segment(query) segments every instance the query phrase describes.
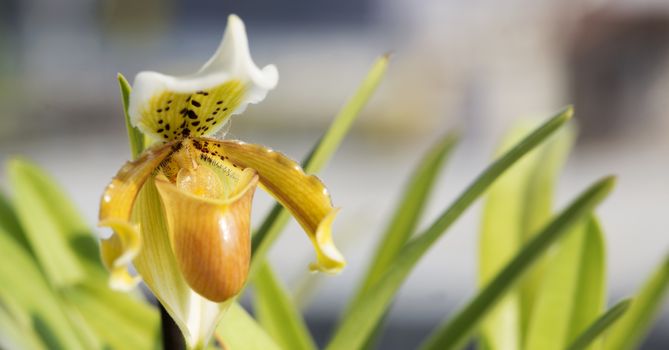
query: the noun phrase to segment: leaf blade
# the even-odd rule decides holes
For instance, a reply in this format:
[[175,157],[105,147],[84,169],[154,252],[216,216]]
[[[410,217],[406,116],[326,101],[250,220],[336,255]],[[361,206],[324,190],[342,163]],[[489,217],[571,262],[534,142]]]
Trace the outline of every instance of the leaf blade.
[[120,73],[118,73],[117,78],[119,85],[124,113],[124,117],[132,159],[137,159],[139,155],[144,151],[145,143],[144,134],[138,129],[133,126],[132,125],[128,111],[130,94],[132,89],[130,84],[124,76]]
[[610,192],[614,184],[614,179],[610,177],[599,181],[586,190],[565,209],[525,246],[486,287],[478,293],[474,299],[470,302],[448,322],[442,323],[423,344],[420,348],[425,350],[438,349],[456,349],[462,347],[468,339],[469,335],[474,332],[475,328],[491,306],[495,304],[504,293],[532,263],[542,253],[555,241],[566,233],[568,228],[576,221],[593,210]]
[[[587,248],[602,248],[602,243],[597,241],[596,245],[586,246],[588,242],[593,242],[602,236],[597,236],[597,231],[591,230],[590,220],[586,217],[572,228],[572,232],[555,244],[553,255],[547,259],[549,264],[544,274],[544,280],[537,292],[537,297],[529,326],[525,345],[529,348],[563,350],[572,338],[574,333],[578,334],[582,331],[582,327],[586,326],[602,311],[604,302],[602,262],[594,258],[603,258],[603,253],[599,251],[588,251]],[[591,286],[588,280],[584,280],[585,270],[593,270],[595,285]],[[588,293],[580,299],[584,301],[592,298],[593,305],[586,305],[578,304],[580,293]],[[591,261],[590,265],[583,264]],[[582,285],[578,282],[587,282]],[[592,255],[593,259],[587,257]]]
[[292,301],[290,296],[273,271],[268,263],[264,262],[259,269],[254,277],[253,282],[255,290],[254,306],[257,320],[260,324],[277,343],[281,345],[284,349],[307,350],[317,349],[315,343],[311,336],[307,327],[299,311]]
[[627,311],[633,299],[626,299],[619,302],[598,318],[593,321],[583,332],[574,339],[567,349],[570,350],[578,350],[585,349],[605,331],[623,316]]
[[262,328],[244,308],[234,301],[216,329],[217,339],[224,345],[224,349],[266,350],[282,350],[274,341]]
[[353,304],[376,283],[381,275],[385,271],[416,229],[422,213],[440,171],[453,149],[457,141],[457,136],[453,133],[449,133],[440,139],[427,153],[419,163],[404,191],[393,214],[390,222],[380,240],[375,254],[371,261],[370,265],[361,285],[352,302]]
[[86,239],[83,232],[87,230],[81,219],[65,194],[39,168],[28,162],[13,158],[8,165],[9,180],[14,192],[14,202],[17,216],[21,225],[25,231],[26,237],[42,269],[52,284],[58,288],[76,284],[84,279],[85,275],[76,253],[72,246],[73,242]]
[[402,250],[393,264],[370,292],[364,295],[358,303],[351,306],[351,312],[344,317],[326,349],[333,350],[359,348],[382,317],[395,294],[419,260],[442,235],[479,196],[506,170],[523,156],[540,144],[569,120],[573,112],[571,106],[562,111],[539,127],[514,147],[486,168],[476,179],[434,222],[431,226],[409,242]]
[[615,324],[609,331],[605,340],[605,349],[619,350],[626,349],[634,349],[643,340],[660,308],[662,302],[666,296],[669,286],[669,254],[645,282],[634,297],[634,301],[629,309],[620,321]]

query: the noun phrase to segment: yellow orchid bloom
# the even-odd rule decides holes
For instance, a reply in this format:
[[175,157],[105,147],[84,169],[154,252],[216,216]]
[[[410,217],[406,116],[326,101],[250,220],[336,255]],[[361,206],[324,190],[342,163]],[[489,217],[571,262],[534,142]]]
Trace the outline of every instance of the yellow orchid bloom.
[[[251,60],[244,24],[237,16],[231,15],[221,44],[211,59],[194,75],[175,77],[153,72],[141,72],[135,77],[128,108],[131,123],[152,140],[152,146],[136,159],[124,165],[105,190],[101,200],[99,225],[113,229],[112,236],[101,241],[101,255],[110,272],[110,286],[125,290],[132,288],[142,279],[170,314],[182,331],[190,348],[199,348],[207,343],[229,300],[240,292],[246,281],[251,254],[250,235],[251,200],[258,184],[280,202],[298,221],[315,247],[318,260],[310,266],[314,270],[335,273],[344,267],[345,261],[333,243],[330,227],[336,213],[326,189],[317,177],[305,174],[298,164],[282,154],[259,145],[211,138],[227,121],[230,116],[241,113],[249,103],[259,103],[278,82],[278,72],[272,64],[260,69]],[[137,275],[128,270],[133,264]]]

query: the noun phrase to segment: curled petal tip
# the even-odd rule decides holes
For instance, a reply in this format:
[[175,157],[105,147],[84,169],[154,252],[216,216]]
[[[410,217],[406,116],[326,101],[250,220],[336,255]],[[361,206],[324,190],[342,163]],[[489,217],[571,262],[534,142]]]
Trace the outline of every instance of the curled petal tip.
[[124,291],[132,289],[139,283],[140,279],[138,276],[132,276],[129,271],[129,267],[132,263],[132,261],[139,253],[141,246],[141,237],[136,226],[126,221],[115,219],[109,219],[100,221],[99,226],[112,228],[115,232],[110,238],[101,241],[101,255],[103,263],[110,272],[109,284],[112,289]]
[[314,237],[313,241],[317,254],[317,262],[310,264],[310,271],[317,271],[332,274],[338,274],[346,266],[346,262],[343,256],[335,245],[332,238],[331,227],[334,219],[339,211],[339,208],[334,208],[319,224]]

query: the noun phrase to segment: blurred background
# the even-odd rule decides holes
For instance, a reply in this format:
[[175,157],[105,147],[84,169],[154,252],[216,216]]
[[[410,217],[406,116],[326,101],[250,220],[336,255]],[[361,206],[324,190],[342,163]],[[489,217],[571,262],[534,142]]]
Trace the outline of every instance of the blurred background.
[[[580,136],[559,184],[558,207],[603,174],[618,174],[618,188],[599,210],[607,240],[610,301],[632,293],[669,249],[669,2],[665,0],[574,1],[486,0],[359,0],[278,2],[270,0],[219,1],[213,0],[0,0],[0,162],[18,154],[31,158],[49,170],[68,191],[93,226],[96,221],[98,200],[103,188],[129,156],[116,77],[120,71],[131,80],[139,70],[149,69],[172,74],[187,74],[199,68],[218,46],[228,13],[238,13],[247,24],[252,54],[257,65],[277,64],[281,76],[278,88],[262,103],[233,118],[228,137],[267,145],[300,160],[353,91],[376,57],[391,50],[394,54],[388,76],[339,152],[322,175],[337,206],[344,207],[335,225],[337,242],[349,259],[349,266],[343,275],[319,280],[319,291],[307,304],[308,323],[323,341],[359,277],[407,176],[425,149],[440,135],[456,127],[464,136],[447,168],[432,201],[427,221],[435,217],[487,163],[505,130],[521,119],[543,120],[569,103],[574,103]],[[476,244],[481,207],[473,207],[418,266],[396,301],[381,348],[411,349],[440,320],[470,298],[476,287]],[[270,255],[288,286],[300,289],[313,254],[310,244],[297,225],[291,225]],[[669,345],[669,310],[667,306],[646,348],[656,348]],[[272,201],[258,192],[254,217],[259,222]]]

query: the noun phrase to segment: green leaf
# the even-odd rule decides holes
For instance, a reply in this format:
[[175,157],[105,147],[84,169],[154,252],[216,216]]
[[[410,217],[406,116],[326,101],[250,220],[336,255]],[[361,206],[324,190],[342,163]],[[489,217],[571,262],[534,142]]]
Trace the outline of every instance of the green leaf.
[[268,333],[284,349],[304,350],[315,349],[317,348],[300,313],[293,303],[289,294],[272,270],[269,264],[265,262],[259,268],[252,281],[255,288],[254,305],[256,316],[259,322]]
[[561,112],[541,126],[493,163],[481,174],[429,228],[408,243],[400,252],[393,263],[378,282],[356,303],[350,306],[351,313],[346,314],[327,348],[331,350],[340,349],[356,349],[364,344],[368,336],[373,330],[386,311],[396,293],[411,271],[421,258],[442,235],[487,188],[503,173],[518,160],[541,143],[571,118],[572,112],[571,107]]
[[[57,284],[54,279],[49,279],[50,283],[59,293],[54,292],[50,287],[42,291],[50,297],[42,296],[60,305],[61,318],[68,318],[86,348],[94,348],[102,346],[101,341],[110,341],[109,335],[116,340],[117,344],[137,338],[142,338],[144,342],[151,339],[151,332],[145,332],[147,327],[157,327],[157,313],[147,304],[133,299],[131,295],[112,292],[107,287],[106,273],[99,259],[97,244],[89,229],[67,197],[46,173],[34,165],[22,160],[14,160],[9,163],[10,180],[14,187],[19,218],[26,226],[25,235],[30,241],[30,247],[23,245],[27,258],[39,263],[44,274],[53,273],[37,255],[30,252],[40,250],[48,252],[47,258],[56,259],[64,256],[83,274],[66,284]],[[5,202],[0,207],[3,218],[12,216],[10,204]],[[74,302],[61,298],[61,293],[65,296],[77,295],[81,300]],[[90,328],[104,320],[109,321],[110,316],[115,323],[110,322],[96,329]],[[136,328],[131,332],[140,332],[134,337],[123,332],[132,326]],[[103,315],[98,313],[100,309],[99,305],[109,305],[107,312]],[[154,321],[150,323],[146,316],[147,312],[154,314]],[[19,237],[12,235],[18,243],[23,236],[20,232]],[[50,321],[64,323],[53,316]],[[134,323],[134,319],[140,321],[141,325]],[[147,349],[146,345],[136,348]],[[43,327],[54,327],[50,324]],[[111,330],[118,331],[115,335]],[[59,275],[63,271],[56,271]]]
[[72,312],[80,312],[84,321],[89,325],[104,344],[113,349],[158,349],[160,336],[160,316],[157,310],[148,303],[132,299],[129,295],[111,290],[104,284],[87,283],[70,289],[65,294]]
[[555,248],[554,255],[548,259],[549,265],[545,272],[543,283],[538,291],[525,342],[526,348],[533,349],[560,350],[565,348],[574,337],[582,332],[604,309],[605,299],[605,281],[603,237],[594,219],[586,218],[572,228],[573,232],[560,241]]
[[30,246],[20,225],[16,216],[16,214],[11,204],[4,195],[0,192],[0,228],[6,232],[15,239],[17,243],[21,244],[26,251],[31,253]]
[[641,288],[634,298],[634,301],[629,309],[620,321],[615,324],[607,333],[605,341],[605,348],[613,350],[635,349],[645,337],[655,318],[660,311],[662,303],[669,287],[669,256],[667,256]]
[[[552,211],[553,193],[558,173],[564,162],[573,139],[573,129],[568,125],[547,139],[545,143],[528,154],[505,173],[489,190],[484,206],[479,245],[479,283],[482,287],[495,275],[550,218]],[[488,315],[481,326],[481,332],[489,349],[505,349],[522,348],[522,344],[529,312],[535,299],[536,287],[541,280],[545,256],[541,257],[526,274],[520,282],[518,288],[508,293]],[[530,124],[522,123],[506,136],[497,154],[501,153],[509,148],[530,131]]]
[[232,303],[226,314],[216,329],[216,334],[219,341],[223,343],[224,349],[265,350],[279,350],[281,349],[253,318],[238,303]]
[[[534,189],[530,188],[531,180],[534,170],[540,162],[539,154],[551,144],[552,137],[546,143],[535,149],[518,161],[491,186],[485,198],[479,242],[479,285],[484,286],[508,263],[524,244],[523,225],[526,210],[532,211],[539,210],[543,211],[544,207],[525,206],[525,202]],[[488,315],[481,326],[481,334],[484,338],[488,349],[516,349],[521,348],[521,301],[518,291],[513,291],[508,293]],[[504,139],[496,156],[506,151],[531,131],[526,124],[513,129]],[[559,132],[554,137],[563,133]]]
[[476,330],[481,320],[501,298],[504,294],[532,264],[535,260],[557,240],[570,230],[574,223],[588,214],[607,196],[614,184],[614,178],[608,177],[599,181],[586,190],[553,220],[522,249],[496,276],[487,286],[483,289],[459,312],[449,321],[442,323],[423,344],[421,348],[425,350],[438,349],[457,349],[464,346],[472,333]]
[[35,332],[32,327],[30,317],[25,309],[21,309],[15,301],[9,300],[9,296],[0,293],[0,349],[33,349],[37,350],[46,349],[39,336]]
[[[313,174],[321,170],[337,149],[361,111],[376,89],[385,74],[389,61],[389,55],[385,55],[377,60],[354,95],[339,112],[326,132],[302,165],[306,173]],[[262,225],[254,234],[252,238],[252,261],[249,275],[252,277],[263,261],[269,249],[287,223],[291,215],[277,203],[264,220]]]
[[626,313],[632,301],[630,298],[625,300],[622,300],[600,317],[595,320],[573,341],[567,349],[570,350],[580,350],[585,349],[622,316]]
[[[580,265],[580,270],[578,274],[577,290],[573,304],[573,308],[567,340],[573,340],[587,328],[600,314],[604,310],[606,303],[606,253],[604,236],[600,225],[595,217],[591,217],[587,222],[586,233],[584,239]],[[591,350],[603,348],[603,342],[597,341],[591,348]]]
[[125,124],[128,136],[132,158],[135,159],[143,152],[145,146],[145,142],[143,133],[133,126],[130,121],[130,117],[128,113],[129,97],[132,89],[129,83],[121,73],[118,73],[117,78],[119,83],[122,99],[125,118]]
[[31,325],[44,344],[50,348],[71,349],[84,349],[88,348],[77,333],[75,323],[64,310],[63,307],[31,255],[6,232],[0,228],[0,256],[11,263],[0,264],[0,280],[3,284],[3,288],[0,288],[0,294],[3,300],[13,303],[12,309],[21,310],[29,316]]
[[35,165],[19,159],[12,159],[8,165],[9,180],[14,193],[14,200],[17,216],[33,251],[42,269],[52,284],[57,288],[64,287],[78,283],[86,277],[75,247],[79,244],[88,244],[93,239],[88,229],[70,201],[57,185]]
[[[521,233],[522,241],[526,242],[548,222],[553,214],[553,201],[558,175],[566,159],[575,138],[575,131],[571,125],[567,125],[542,147],[534,159],[534,163],[526,188],[523,202],[524,206],[521,224]],[[525,337],[537,292],[542,282],[544,272],[547,265],[546,256],[542,256],[534,264],[519,283],[520,300],[521,334]]]
[[451,153],[458,139],[454,133],[449,133],[440,139],[426,154],[416,168],[393,214],[390,222],[380,240],[374,257],[366,274],[363,279],[358,291],[352,302],[354,304],[376,283],[415,231],[438,176],[446,159]]

